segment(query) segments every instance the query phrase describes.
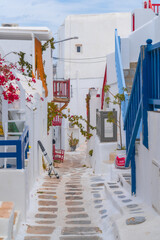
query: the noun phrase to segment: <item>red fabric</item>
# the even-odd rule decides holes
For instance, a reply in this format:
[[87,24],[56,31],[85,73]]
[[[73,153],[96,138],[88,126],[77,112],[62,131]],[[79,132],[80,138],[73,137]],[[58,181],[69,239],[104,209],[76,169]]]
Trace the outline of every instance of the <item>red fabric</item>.
[[132,14],[132,31],[135,31],[135,14]]
[[149,8],[153,10],[151,0],[149,0]]
[[102,91],[101,104],[101,110],[103,110],[104,98],[104,88],[107,82],[107,63],[106,66],[105,71],[103,84]]

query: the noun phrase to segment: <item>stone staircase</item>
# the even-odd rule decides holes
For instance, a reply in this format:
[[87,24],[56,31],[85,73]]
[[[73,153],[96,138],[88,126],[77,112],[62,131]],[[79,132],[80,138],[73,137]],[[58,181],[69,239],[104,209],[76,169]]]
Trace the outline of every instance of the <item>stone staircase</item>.
[[130,97],[132,87],[135,74],[137,65],[137,62],[132,62],[130,63],[130,67],[129,69],[125,69],[123,70],[124,74],[125,81],[128,94]]
[[12,202],[0,202],[0,240],[14,240],[17,233],[18,226],[19,224],[20,214],[19,212],[14,210],[14,203]]

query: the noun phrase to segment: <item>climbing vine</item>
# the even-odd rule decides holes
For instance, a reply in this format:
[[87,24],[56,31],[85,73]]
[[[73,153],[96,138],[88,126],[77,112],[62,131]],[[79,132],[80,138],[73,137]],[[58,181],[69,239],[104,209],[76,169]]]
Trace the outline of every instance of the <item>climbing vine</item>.
[[52,125],[53,118],[56,117],[57,113],[59,116],[58,111],[58,106],[53,102],[48,102],[48,109],[47,124],[47,129],[49,133],[49,130]]
[[89,94],[88,93],[86,97],[85,101],[86,99],[86,103],[88,106],[90,99],[91,99]]
[[87,131],[86,132],[85,128],[82,123],[83,122],[87,124],[89,124],[90,129],[94,130],[97,127],[94,127],[88,123],[88,121],[81,116],[83,115],[77,116],[79,115],[67,115],[63,113],[59,110],[57,105],[53,102],[49,102],[48,105],[48,132],[52,124],[53,118],[57,116],[55,115],[59,115],[62,118],[68,119],[69,122],[72,123],[73,126],[77,126],[79,129],[81,133],[87,140],[91,138],[93,135]]
[[[30,64],[27,60],[26,62],[25,57],[26,53],[21,51],[19,52],[12,52],[15,54],[19,56],[19,58],[18,63],[22,71],[22,74],[29,77],[32,77],[32,64]],[[42,43],[41,49],[42,47],[42,53],[47,50],[48,46],[49,48],[49,43],[50,45],[52,50],[55,49],[54,44],[54,38],[52,38],[50,39],[43,44]],[[45,79],[47,77],[45,73],[44,76]],[[43,65],[45,65],[45,61],[43,61]],[[30,56],[32,56],[31,54]]]
[[91,156],[91,158],[93,154],[93,150],[92,148],[89,152],[89,156]]
[[[27,54],[21,51],[19,52],[12,52],[15,54],[19,56],[19,60],[18,63],[22,71],[22,74],[29,77],[32,77],[32,64],[31,64],[27,61],[25,61],[25,56]],[[25,73],[25,69],[26,71],[28,73]]]
[[42,46],[42,54],[44,50],[45,52],[46,50],[49,46],[50,43],[50,45],[52,50],[54,50],[55,49],[54,44],[54,38],[52,37],[51,39],[45,42]]
[[86,97],[85,102],[86,100],[86,104],[87,116],[87,132],[90,132],[90,126],[89,128],[90,118],[90,113],[89,115],[90,111],[90,98],[91,100],[90,94],[87,94]]

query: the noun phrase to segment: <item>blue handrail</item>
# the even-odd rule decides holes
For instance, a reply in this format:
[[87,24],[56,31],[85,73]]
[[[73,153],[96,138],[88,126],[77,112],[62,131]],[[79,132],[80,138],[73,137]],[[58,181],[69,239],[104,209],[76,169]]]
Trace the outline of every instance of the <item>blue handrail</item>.
[[120,49],[120,39],[117,32],[117,29],[115,29],[115,64],[117,76],[118,89],[120,94],[122,94],[124,92],[125,96],[125,101],[123,101],[121,106],[122,112],[123,122],[125,119],[125,117],[128,105],[128,95],[126,91],[125,93],[124,90],[126,87],[124,76],[122,64]]
[[136,186],[135,167],[136,169],[135,162],[135,143],[140,124],[142,118],[142,129],[143,145],[148,149],[148,117],[147,112],[155,110],[160,107],[160,42],[152,46],[152,40],[148,38],[146,46],[141,46],[141,49],[137,66],[136,72],[129,102],[124,124],[124,128],[126,131],[126,144],[127,154],[126,163],[126,167],[128,167],[131,160],[132,184],[132,193],[136,193]]
[[29,130],[27,125],[26,127],[22,134],[18,140],[0,140],[0,146],[16,146],[16,152],[0,152],[0,158],[16,158],[17,162],[17,169],[21,169],[25,168],[25,162],[24,164],[26,157],[27,159],[27,153],[29,150]]

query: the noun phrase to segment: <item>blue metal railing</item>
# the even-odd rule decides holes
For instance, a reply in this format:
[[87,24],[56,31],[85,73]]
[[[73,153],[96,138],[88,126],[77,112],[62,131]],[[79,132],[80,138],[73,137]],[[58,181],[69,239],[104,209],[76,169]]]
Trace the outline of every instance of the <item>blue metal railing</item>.
[[124,124],[124,128],[126,131],[126,144],[127,154],[126,163],[126,167],[128,167],[131,161],[132,185],[132,193],[135,194],[136,192],[136,181],[135,148],[135,143],[140,124],[142,118],[142,131],[143,143],[146,148],[148,148],[148,117],[147,112],[155,110],[160,107],[160,42],[152,46],[152,40],[148,38],[147,42],[147,46],[141,46],[141,49],[138,62],[135,76],[127,111]]
[[126,131],[126,146],[127,154],[126,163],[126,167],[128,167],[130,163],[130,159],[131,161],[131,172],[132,190],[132,194],[136,194],[136,178],[135,171],[136,173],[135,166],[135,143],[139,128],[141,120],[142,114],[142,96],[141,85],[142,81],[141,66],[141,53],[140,53],[136,71],[133,84],[128,106],[125,118],[124,124],[124,128]]
[[148,77],[152,79],[152,81],[148,81],[148,88],[149,92],[148,93],[149,101],[149,105],[153,105],[156,108],[160,108],[160,43],[159,43],[152,45],[150,39],[150,44],[149,44],[147,49],[148,55],[147,57],[151,67],[150,68],[149,75]]
[[16,152],[0,152],[0,158],[16,158],[17,165],[17,169],[21,169],[25,168],[25,160],[27,157],[27,153],[29,150],[29,130],[27,126],[18,140],[0,140],[0,146],[16,146]]
[[120,49],[120,39],[117,32],[117,29],[115,29],[115,64],[117,76],[118,89],[120,94],[124,93],[125,95],[125,101],[123,101],[121,106],[122,112],[123,122],[125,119],[125,115],[127,110],[128,104],[128,95],[126,91],[125,92],[124,91],[124,90],[126,87],[124,76],[122,64]]
[[134,145],[137,135],[141,119],[142,113],[142,100],[141,81],[142,83],[141,74],[141,53],[140,53],[136,71],[133,84],[128,106],[125,118],[124,125],[124,130],[126,130],[126,147],[127,151],[126,166],[127,168],[129,165],[129,163],[131,158],[132,152],[133,154]]

